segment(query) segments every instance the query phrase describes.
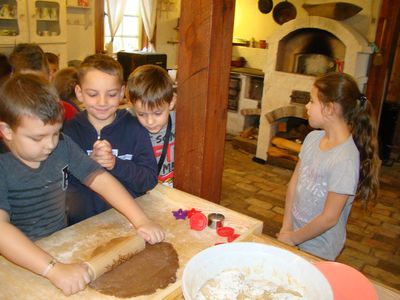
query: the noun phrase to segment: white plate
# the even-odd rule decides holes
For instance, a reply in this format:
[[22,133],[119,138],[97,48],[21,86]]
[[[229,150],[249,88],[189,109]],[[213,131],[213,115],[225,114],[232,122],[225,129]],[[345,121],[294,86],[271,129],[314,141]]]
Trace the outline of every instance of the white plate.
[[182,285],[183,294],[186,300],[193,300],[198,293],[201,287],[209,280],[214,278],[223,271],[230,270],[250,270],[251,276],[255,279],[268,280],[282,282],[293,279],[297,283],[304,288],[304,299],[311,300],[333,300],[333,295],[332,290],[327,280],[321,272],[312,264],[307,261],[303,258],[288,251],[280,248],[257,243],[240,242],[236,243],[223,244],[208,248],[200,252],[190,259],[183,272]]

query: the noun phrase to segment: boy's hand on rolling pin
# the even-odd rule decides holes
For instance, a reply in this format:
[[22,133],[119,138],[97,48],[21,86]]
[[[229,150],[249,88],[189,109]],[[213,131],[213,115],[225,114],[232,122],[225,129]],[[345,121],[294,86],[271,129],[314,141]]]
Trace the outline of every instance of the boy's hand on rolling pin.
[[106,140],[98,140],[94,143],[93,147],[93,151],[90,156],[91,158],[97,162],[103,167],[110,171],[114,168],[116,161],[116,159],[112,152],[112,147],[110,143]]
[[143,237],[145,241],[151,244],[155,244],[160,242],[164,240],[165,236],[165,233],[160,225],[156,223],[150,221],[148,222],[143,224],[138,227],[137,228],[138,233]]
[[50,270],[46,276],[56,287],[62,290],[65,295],[71,295],[85,289],[86,285],[90,283],[90,276],[87,269],[87,266],[83,264],[65,264],[57,262],[54,267]]
[[293,231],[283,231],[281,230],[277,235],[277,239],[282,242],[291,246],[295,246],[296,244],[293,242],[292,237]]

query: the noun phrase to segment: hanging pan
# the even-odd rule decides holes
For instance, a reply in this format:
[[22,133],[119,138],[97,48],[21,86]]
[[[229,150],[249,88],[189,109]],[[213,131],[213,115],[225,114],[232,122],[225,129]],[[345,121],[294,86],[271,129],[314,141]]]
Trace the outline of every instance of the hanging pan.
[[297,14],[297,12],[295,6],[291,3],[286,0],[286,1],[278,3],[274,8],[273,11],[273,17],[276,23],[280,24],[281,25],[295,18]]
[[261,13],[267,14],[272,10],[273,4],[273,0],[258,0],[258,8]]

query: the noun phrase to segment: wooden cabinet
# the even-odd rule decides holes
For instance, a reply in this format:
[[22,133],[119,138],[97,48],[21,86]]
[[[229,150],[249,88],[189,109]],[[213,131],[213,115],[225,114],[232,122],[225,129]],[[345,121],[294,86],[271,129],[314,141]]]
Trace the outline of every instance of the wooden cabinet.
[[44,1],[34,1],[28,0],[28,11],[30,19],[29,23],[30,23],[29,29],[31,41],[38,43],[53,43],[66,42],[67,35],[66,32],[66,8],[65,1],[60,0]]
[[19,43],[35,43],[40,45],[45,52],[52,52],[60,57],[60,67],[67,67],[67,47],[66,42],[67,38],[66,5],[66,0],[48,0],[44,1],[34,0],[0,0],[0,52],[7,54],[11,52],[14,46]]
[[38,43],[65,43],[67,38],[66,29],[66,7],[65,0],[48,0],[44,1],[32,0],[0,0],[0,44],[5,45],[12,45],[23,42]]
[[27,23],[27,6],[25,1],[20,0],[10,1],[4,0],[0,0],[0,44],[12,44],[17,43],[21,40],[22,41],[27,41],[29,38]]

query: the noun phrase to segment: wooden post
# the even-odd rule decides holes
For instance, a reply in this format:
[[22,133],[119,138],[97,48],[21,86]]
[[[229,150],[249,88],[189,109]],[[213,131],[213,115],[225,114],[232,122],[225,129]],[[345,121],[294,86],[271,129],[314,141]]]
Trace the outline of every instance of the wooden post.
[[98,53],[102,53],[104,50],[104,0],[95,0],[94,3],[94,8],[93,8],[95,12],[94,16],[95,20],[95,52]]
[[397,0],[383,0],[376,33],[376,44],[379,48],[381,52],[373,54],[371,66],[369,70],[367,88],[366,94],[374,107],[377,118],[380,117],[382,105],[387,95],[387,88],[390,77],[391,66],[393,63],[393,59],[396,48],[396,43],[398,36],[398,31],[400,24],[400,2]]
[[224,153],[224,143],[226,127],[228,92],[232,46],[235,0],[186,0],[181,2],[181,13],[179,27],[178,87],[177,91],[178,97],[176,111],[176,137],[174,179],[174,187],[214,202],[219,202],[222,178]]

